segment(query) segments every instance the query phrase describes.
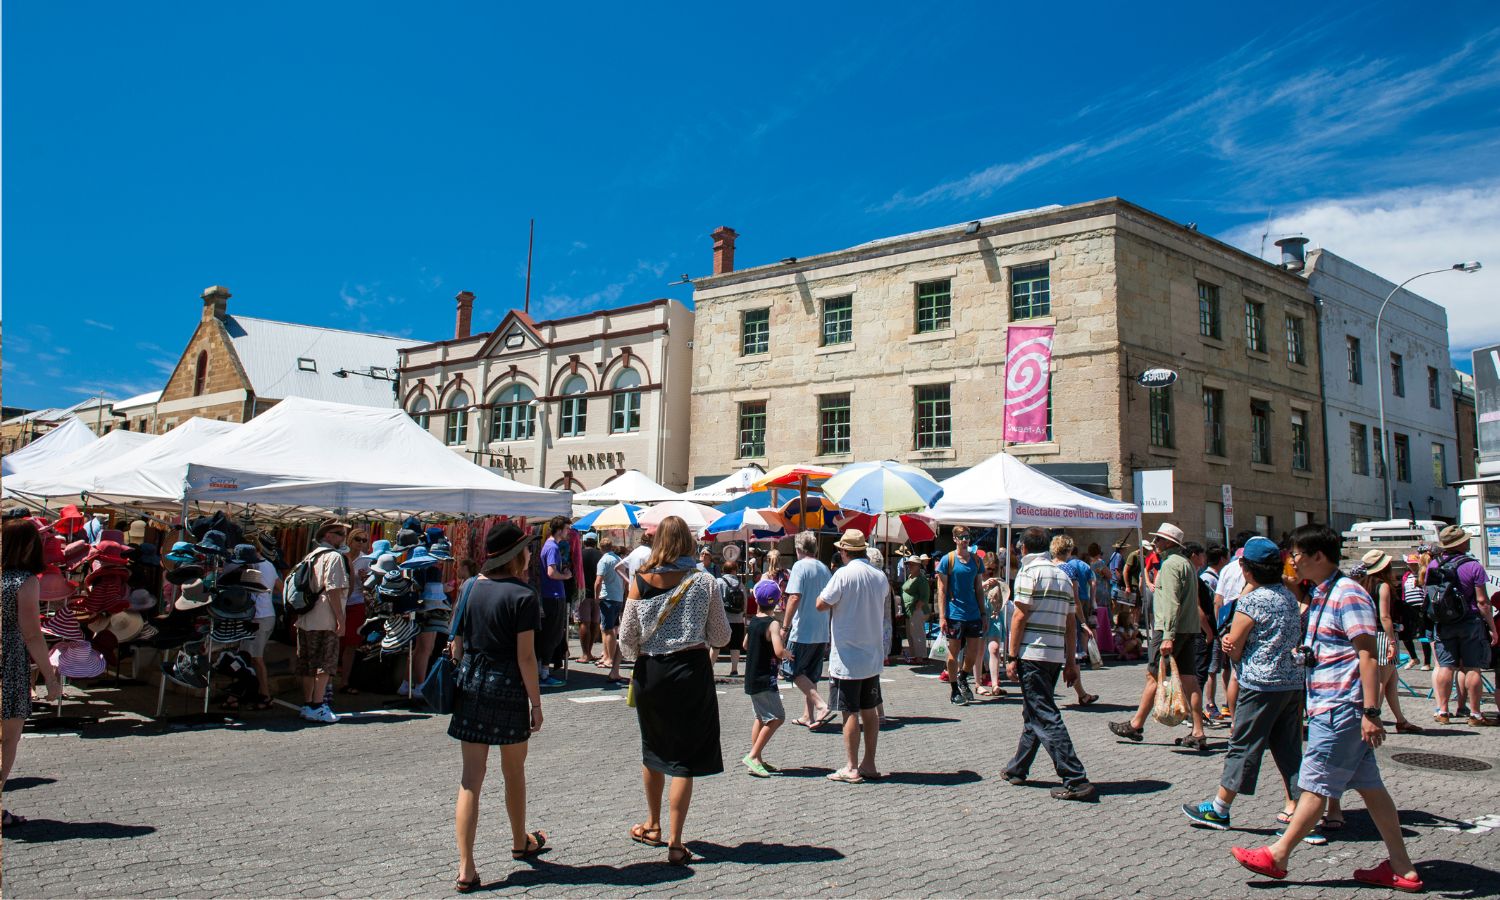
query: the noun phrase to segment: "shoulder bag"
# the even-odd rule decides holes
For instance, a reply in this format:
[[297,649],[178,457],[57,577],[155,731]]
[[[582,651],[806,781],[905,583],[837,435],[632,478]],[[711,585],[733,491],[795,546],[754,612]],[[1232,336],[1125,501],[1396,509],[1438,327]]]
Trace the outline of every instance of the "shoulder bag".
[[452,714],[455,704],[457,672],[457,665],[451,655],[451,643],[460,631],[471,591],[478,579],[476,575],[467,583],[452,617],[449,632],[450,649],[439,655],[426,678],[419,687],[419,692],[430,707],[438,714]]
[[[694,575],[689,572],[683,579],[665,605],[657,620],[649,631],[643,634],[641,642],[642,647],[657,632],[665,620],[690,587],[694,579]],[[626,706],[635,708],[634,678],[632,678],[627,689],[626,698]]]

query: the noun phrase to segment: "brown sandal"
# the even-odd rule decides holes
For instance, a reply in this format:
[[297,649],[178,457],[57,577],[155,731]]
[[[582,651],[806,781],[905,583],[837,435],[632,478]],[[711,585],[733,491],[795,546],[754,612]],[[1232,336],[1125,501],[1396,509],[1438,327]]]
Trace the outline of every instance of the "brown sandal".
[[687,866],[698,859],[688,847],[684,846],[669,847],[669,852],[667,861],[669,865],[680,866]]
[[527,847],[522,850],[511,850],[514,861],[538,856],[547,845],[546,834],[539,830],[527,833]]
[[650,828],[644,822],[631,827],[630,837],[635,842],[654,847],[668,846],[666,842],[661,840],[661,827]]
[[476,875],[472,880],[467,881],[460,879],[455,879],[453,887],[456,893],[463,894],[471,893],[483,885],[480,877]]

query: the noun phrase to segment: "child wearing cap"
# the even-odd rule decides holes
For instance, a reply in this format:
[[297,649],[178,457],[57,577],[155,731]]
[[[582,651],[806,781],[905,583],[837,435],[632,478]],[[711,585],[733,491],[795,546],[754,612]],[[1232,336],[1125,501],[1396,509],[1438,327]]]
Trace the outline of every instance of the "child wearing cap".
[[777,683],[777,660],[789,660],[793,657],[785,642],[780,623],[774,615],[780,598],[779,593],[758,604],[754,614],[745,629],[744,648],[746,652],[745,691],[750,697],[755,717],[752,725],[750,750],[741,760],[750,775],[757,777],[767,777],[778,770],[764,762],[762,755],[770,739],[786,718]]

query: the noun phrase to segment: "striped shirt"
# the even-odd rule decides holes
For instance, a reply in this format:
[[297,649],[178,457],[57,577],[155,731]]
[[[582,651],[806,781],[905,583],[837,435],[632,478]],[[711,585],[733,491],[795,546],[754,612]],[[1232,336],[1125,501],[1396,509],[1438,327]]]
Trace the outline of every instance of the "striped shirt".
[[1364,705],[1357,653],[1351,640],[1366,635],[1374,640],[1378,629],[1375,602],[1355,580],[1336,572],[1333,577],[1317,586],[1307,613],[1306,626],[1309,631],[1308,643],[1316,650],[1317,663],[1309,675],[1307,693],[1307,713],[1312,715],[1333,710],[1344,704]]
[[1016,579],[1013,595],[1015,604],[1029,612],[1023,633],[1021,659],[1061,664],[1066,662],[1064,641],[1067,618],[1074,610],[1074,595],[1071,581],[1065,572],[1045,554],[1026,555]]

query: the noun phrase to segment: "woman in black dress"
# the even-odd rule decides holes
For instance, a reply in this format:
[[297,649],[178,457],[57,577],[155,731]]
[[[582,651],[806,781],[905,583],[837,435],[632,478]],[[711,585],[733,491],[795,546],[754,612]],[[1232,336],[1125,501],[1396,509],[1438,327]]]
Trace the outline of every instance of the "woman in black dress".
[[[20,744],[24,724],[31,711],[31,677],[28,658],[36,664],[43,677],[49,700],[56,701],[61,695],[61,682],[49,659],[45,641],[40,629],[40,584],[37,577],[44,569],[43,544],[37,525],[30,519],[18,519],[5,525],[0,541],[3,546],[3,595],[0,599],[0,679],[0,690],[3,694],[3,731],[0,735],[0,789],[10,776]],[[9,829],[25,824],[26,820],[6,810],[0,814],[0,828]]]
[[[649,819],[631,828],[631,839],[649,846],[668,846],[668,861],[679,866],[694,860],[683,842],[682,832],[691,798],[694,778],[723,772],[717,699],[709,647],[722,647],[729,642],[730,628],[716,579],[710,574],[696,570],[694,537],[681,517],[664,518],[655,535],[651,557],[631,582],[620,628],[620,643],[637,657],[632,686],[642,737],[643,779]],[[668,774],[673,778],[670,794],[670,838],[663,842],[660,818],[662,794]]]
[[512,858],[519,860],[536,856],[547,843],[542,831],[527,832],[525,766],[529,737],[540,730],[543,724],[534,641],[541,609],[535,593],[526,583],[532,537],[513,524],[505,523],[493,528],[486,537],[486,559],[479,575],[461,587],[459,620],[450,651],[457,665],[456,698],[448,735],[462,741],[462,776],[456,804],[455,828],[460,859],[455,891],[465,894],[481,886],[473,854],[479,811],[479,796],[487,770],[490,746],[500,745],[505,801],[513,837]]

